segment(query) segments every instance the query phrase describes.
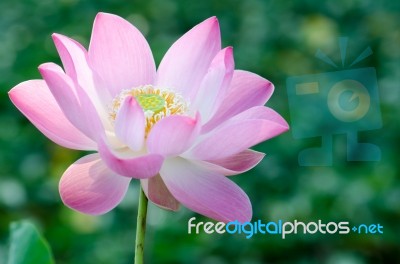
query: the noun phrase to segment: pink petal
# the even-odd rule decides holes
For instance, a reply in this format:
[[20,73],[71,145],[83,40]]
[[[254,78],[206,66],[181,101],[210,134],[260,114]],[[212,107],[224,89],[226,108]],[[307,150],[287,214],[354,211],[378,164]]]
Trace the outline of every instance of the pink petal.
[[247,171],[253,168],[264,158],[265,154],[263,153],[251,150],[248,149],[237,154],[221,159],[214,160],[210,161],[195,161],[200,162],[201,166],[205,166],[209,170],[222,174],[226,176],[236,175]]
[[192,89],[197,90],[203,77],[204,77],[213,58],[221,48],[220,32],[218,20],[213,16],[194,27],[174,43],[167,52],[161,62],[157,74],[157,86],[170,88],[186,97],[190,95]]
[[179,210],[179,202],[174,198],[166,187],[166,186],[159,174],[153,177],[148,179],[142,179],[141,182],[142,188],[149,200],[158,206],[164,209],[175,211]]
[[181,203],[185,206],[194,211],[216,220],[226,222],[237,220],[241,222],[245,222],[251,220],[252,213],[251,204],[247,195],[233,182],[221,174],[206,170],[186,160],[179,158],[167,160],[161,169],[160,174],[171,194]]
[[117,114],[115,122],[115,132],[118,138],[128,145],[132,150],[137,151],[141,149],[143,145],[145,136],[145,124],[146,122],[143,110],[132,96],[127,96],[124,100]]
[[[111,96],[104,87],[95,87],[99,85],[94,81],[100,78],[90,68],[88,64],[88,57],[86,49],[79,43],[74,40],[59,34],[53,34],[52,37],[63,64],[66,74],[71,77],[75,84],[80,86],[88,95],[95,106],[97,111],[106,116],[107,112],[106,105],[112,99]],[[107,119],[102,121],[108,121]]]
[[73,209],[86,214],[97,215],[103,214],[109,211],[118,205],[125,195],[131,179],[117,175],[108,169],[100,159],[98,154],[90,154],[80,159],[71,165],[62,176],[59,186],[60,194],[64,204]]
[[54,42],[63,64],[66,74],[71,77],[71,79],[75,81],[87,92],[89,96],[93,97],[97,96],[97,92],[94,84],[93,73],[88,64],[88,57],[86,49],[82,45],[76,41],[60,34],[54,34],[52,36]]
[[180,116],[176,115],[174,116],[170,116],[159,121],[156,124],[151,130],[148,137],[147,142],[147,146],[149,153],[156,153],[165,156],[172,156],[181,154],[189,148],[198,134],[200,129],[200,124],[199,115],[196,115],[195,119],[185,116]]
[[233,119],[227,121],[223,124],[203,137],[194,147],[184,154],[185,157],[202,160],[210,160],[221,159],[236,154],[261,142],[274,137],[288,130],[288,124],[284,125],[280,122],[262,119],[250,119],[244,120],[231,118]]
[[103,78],[105,85],[109,90],[112,97],[115,97],[121,90],[147,84],[154,84],[156,71],[153,57],[149,45],[139,30],[127,21],[115,15],[104,13],[98,13],[95,19],[89,50],[89,59],[94,70]]
[[201,114],[203,123],[206,123],[213,115],[215,111],[219,108],[223,98],[225,97],[233,75],[234,67],[233,50],[231,46],[222,50],[217,54],[213,60],[207,73],[203,79],[200,86],[199,91],[195,97],[194,102],[191,108],[198,110]]
[[256,106],[246,110],[239,114],[231,118],[231,120],[242,120],[255,119],[259,119],[268,120],[276,123],[284,127],[289,127],[288,123],[283,118],[283,117],[274,110],[268,107],[262,106]]
[[60,67],[52,63],[47,63],[39,66],[39,70],[53,95],[63,112],[70,122],[87,136],[95,141],[104,133],[104,129],[97,113],[87,94],[78,86],[75,86],[70,78],[64,73]]
[[70,123],[61,110],[47,86],[43,80],[32,80],[21,83],[13,88],[9,93],[10,98],[13,103],[42,133],[57,144],[67,148],[82,150],[94,150],[97,148],[96,143],[87,137]]
[[98,143],[98,147],[99,153],[102,159],[108,167],[116,173],[120,175],[132,178],[140,179],[149,178],[157,175],[163,163],[164,159],[161,155],[155,154],[149,154],[141,156],[135,157],[126,158],[118,157],[106,144],[102,139]]
[[203,128],[203,132],[208,132],[229,118],[251,107],[256,106],[264,105],[271,96],[274,90],[273,84],[267,80],[253,73],[239,70],[235,70],[233,76],[227,95],[223,100],[220,107],[213,117]]

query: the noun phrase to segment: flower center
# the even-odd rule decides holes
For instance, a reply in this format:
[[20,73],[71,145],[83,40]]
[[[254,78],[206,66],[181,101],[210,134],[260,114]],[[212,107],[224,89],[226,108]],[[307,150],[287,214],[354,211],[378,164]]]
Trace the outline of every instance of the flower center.
[[165,106],[166,102],[164,98],[162,96],[155,94],[140,94],[135,96],[135,97],[137,101],[144,111],[153,111],[151,112],[157,113],[163,110]]
[[167,89],[158,88],[151,85],[145,85],[129,89],[123,90],[120,94],[115,97],[111,105],[109,115],[110,120],[114,122],[122,103],[127,96],[133,96],[136,100],[143,110],[146,118],[146,123],[145,130],[147,136],[154,124],[163,118],[172,115],[181,115],[187,113],[188,109],[188,105],[180,94],[179,94]]

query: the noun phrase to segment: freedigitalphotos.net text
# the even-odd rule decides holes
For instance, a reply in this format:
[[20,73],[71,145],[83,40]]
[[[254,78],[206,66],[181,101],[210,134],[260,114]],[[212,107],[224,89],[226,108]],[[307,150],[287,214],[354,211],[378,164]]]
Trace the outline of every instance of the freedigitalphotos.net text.
[[358,234],[383,234],[383,226],[379,224],[369,224],[371,225],[362,224],[351,227],[349,221],[333,222],[325,223],[321,220],[306,223],[295,220],[293,222],[287,221],[285,222],[281,220],[266,222],[259,220],[252,222],[248,222],[240,223],[238,220],[227,223],[219,222],[195,222],[196,217],[191,217],[188,222],[188,234],[204,232],[207,234],[211,234],[215,233],[222,234],[226,233],[231,234],[245,234],[247,239],[251,238],[254,234],[271,235],[281,235],[282,239],[285,239],[287,235],[300,233],[305,234],[314,234],[318,233],[323,234],[348,234],[352,231]]

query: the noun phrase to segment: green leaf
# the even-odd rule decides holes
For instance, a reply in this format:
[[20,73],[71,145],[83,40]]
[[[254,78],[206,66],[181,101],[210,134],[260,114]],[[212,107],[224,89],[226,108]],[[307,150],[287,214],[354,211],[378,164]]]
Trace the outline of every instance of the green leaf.
[[11,234],[10,241],[10,246],[8,264],[54,264],[54,262],[50,248],[48,244],[35,227],[32,223],[25,221],[21,221],[12,223],[10,227]]

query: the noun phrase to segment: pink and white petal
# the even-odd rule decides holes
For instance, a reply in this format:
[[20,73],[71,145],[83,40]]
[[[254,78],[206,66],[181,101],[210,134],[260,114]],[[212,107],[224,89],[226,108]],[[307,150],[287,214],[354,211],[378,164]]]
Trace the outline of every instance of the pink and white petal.
[[181,94],[186,98],[190,99],[189,96],[193,90],[197,90],[200,85],[201,81],[205,75],[212,60],[221,48],[220,30],[217,18],[211,17],[194,27],[175,42],[167,52],[161,62],[157,72],[157,86],[170,88]]
[[101,157],[104,162],[111,170],[120,175],[131,178],[142,179],[149,178],[154,176],[158,174],[161,167],[163,163],[164,159],[161,155],[155,154],[149,154],[141,156],[127,158],[119,156],[111,150],[104,140],[100,140],[98,143],[98,150]]
[[256,106],[242,112],[235,116],[230,119],[233,120],[242,120],[255,119],[259,119],[268,120],[276,123],[286,127],[290,127],[289,126],[285,119],[278,113],[274,110],[268,107],[262,106]]
[[104,92],[106,91],[96,91],[94,84],[93,73],[89,66],[88,61],[88,57],[86,49],[82,45],[76,41],[63,35],[54,33],[52,37],[64,67],[66,74],[71,77],[71,79],[77,82],[87,93],[91,98],[98,97],[97,92]]
[[140,150],[143,146],[145,135],[145,128],[146,120],[142,109],[135,99],[131,96],[127,96],[124,100],[117,114],[115,121],[115,132],[118,138],[127,145],[133,150],[136,151]]
[[186,152],[183,156],[193,159],[204,160],[212,160],[225,158],[243,151],[261,142],[274,137],[289,129],[288,127],[270,120],[256,119],[250,119],[246,120],[230,120],[201,138],[197,144],[193,148]]
[[74,163],[67,169],[60,180],[59,189],[62,200],[69,207],[83,213],[93,215],[98,215],[106,213],[118,205],[125,195],[131,179],[120,176],[109,170],[101,160],[98,154],[91,154],[86,156],[85,156]]
[[126,144],[123,142],[116,136],[115,131],[106,131],[105,136],[106,134],[105,141],[107,143],[110,149],[114,149],[119,150],[117,149],[122,149],[126,148]]
[[189,148],[199,133],[201,127],[200,116],[197,114],[195,118],[185,116],[181,116],[177,115],[167,117],[157,122],[155,126],[151,130],[148,137],[147,142],[147,148],[150,153],[154,153],[159,154],[165,156],[173,156],[181,154]]
[[96,143],[87,137],[80,131],[70,123],[61,110],[46,84],[44,80],[31,80],[19,84],[9,91],[9,97],[15,106],[46,136],[55,143],[67,148],[81,150],[95,150],[97,147]]
[[220,51],[213,60],[207,73],[202,81],[197,95],[191,97],[194,101],[191,107],[201,113],[203,123],[205,123],[214,115],[215,111],[219,108],[223,98],[225,98],[227,91],[231,81],[234,70],[233,50],[231,46]]
[[194,164],[187,160],[180,158],[174,158],[165,162],[160,172],[160,174],[171,194],[182,204],[192,210],[218,221],[228,222],[236,220],[243,222],[250,221],[252,216],[252,211],[251,204],[247,195],[233,182],[221,174],[207,170]]
[[[91,70],[88,61],[88,55],[86,49],[78,42],[65,36],[58,34],[53,34],[52,37],[63,64],[66,74],[71,77],[75,84],[79,85],[89,96],[97,111],[101,113],[101,116],[107,116],[106,104],[112,99],[111,96],[106,89],[101,89],[104,87],[98,87],[97,82],[95,82],[95,78],[99,79],[99,76]],[[102,122],[107,124],[109,122],[107,118]]]
[[264,105],[271,96],[274,90],[274,87],[272,83],[256,74],[250,72],[239,70],[235,70],[233,76],[230,86],[226,96],[222,101],[221,106],[212,118],[203,128],[204,133],[209,131],[216,127],[231,117],[236,115],[241,112],[255,106]]
[[102,77],[112,97],[115,97],[121,90],[147,84],[154,84],[156,72],[154,60],[149,45],[139,30],[127,21],[120,17],[115,15],[104,13],[98,13],[95,19],[89,50],[89,59],[91,63],[91,67]]
[[144,192],[149,200],[158,206],[164,209],[175,211],[179,210],[179,202],[173,197],[160,176],[161,175],[157,175],[153,177],[148,179],[142,179],[141,184]]
[[265,154],[263,153],[248,149],[237,154],[221,159],[206,161],[195,161],[204,166],[209,170],[222,174],[226,176],[236,175],[247,171],[253,168],[264,158]]
[[48,87],[68,120],[88,137],[97,142],[98,138],[104,135],[104,129],[95,108],[91,102],[87,94],[78,86],[74,85],[73,81],[63,71],[59,66],[53,63],[46,63],[39,66],[39,70]]

